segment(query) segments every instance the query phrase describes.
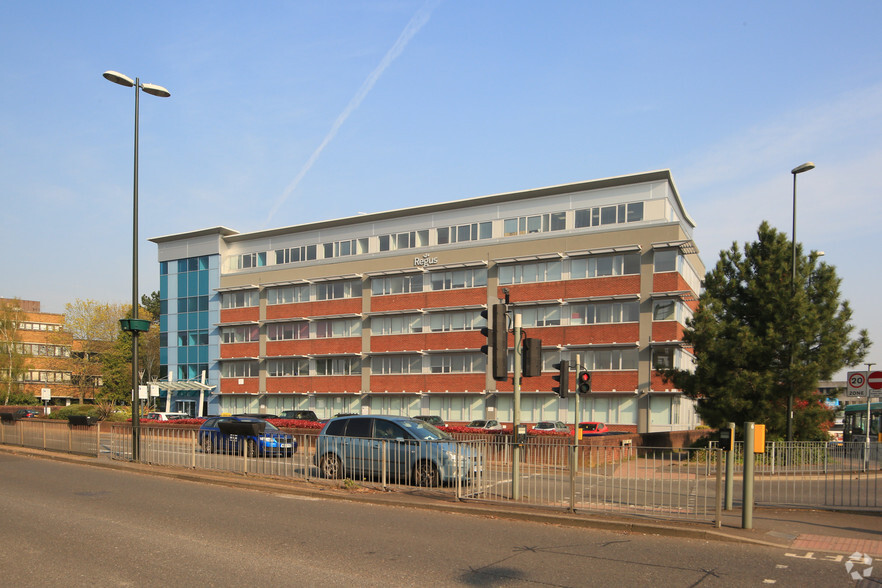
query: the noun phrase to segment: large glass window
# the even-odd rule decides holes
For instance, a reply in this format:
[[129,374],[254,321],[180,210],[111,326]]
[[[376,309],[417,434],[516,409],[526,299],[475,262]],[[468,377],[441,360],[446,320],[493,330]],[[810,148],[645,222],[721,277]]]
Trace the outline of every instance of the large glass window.
[[409,334],[422,332],[422,320],[420,315],[388,315],[386,316],[375,316],[371,318],[371,331],[373,335]]
[[423,273],[395,276],[375,277],[371,279],[371,285],[372,295],[384,295],[417,292],[422,292],[423,288]]
[[429,230],[422,230],[382,235],[378,237],[379,247],[379,251],[393,251],[397,250],[424,247],[428,246],[428,240]]
[[550,306],[526,307],[520,308],[523,327],[538,327],[557,326],[561,324],[561,311],[560,306]]
[[308,322],[288,322],[284,323],[271,323],[267,325],[267,338],[271,341],[308,339],[310,330]]
[[476,330],[486,325],[486,320],[480,315],[480,311],[461,311],[432,313],[429,317],[431,332],[437,332]]
[[361,319],[333,319],[331,320],[319,320],[315,321],[316,338],[347,337],[361,336]]
[[613,348],[615,349],[591,349],[581,352],[582,357],[582,361],[589,371],[594,370],[636,370],[638,361],[638,353],[637,349],[628,348],[624,349]]
[[574,217],[574,224],[575,228],[585,228],[593,226],[597,226],[635,222],[642,221],[644,216],[644,206],[643,202],[638,202],[634,203],[612,205],[576,210]]
[[324,258],[327,259],[338,257],[342,257],[368,253],[368,238],[360,238],[358,239],[351,239],[327,243],[323,245]]
[[270,305],[306,302],[310,301],[310,286],[307,284],[295,285],[267,288],[267,304]]
[[603,256],[602,255],[573,258],[570,263],[570,279],[577,279],[609,276],[632,275],[639,274],[640,268],[640,258],[639,253],[631,253]]
[[[257,361],[225,361],[221,363],[221,377],[227,378],[240,377],[257,377],[259,372]],[[184,379],[189,379],[190,377]]]
[[521,264],[503,265],[499,267],[499,283],[503,285],[540,282],[553,281],[557,281],[561,280],[561,272],[562,264],[559,260],[551,261]]
[[485,287],[487,283],[487,272],[486,268],[468,269],[429,272],[433,291],[467,288]]
[[283,249],[275,250],[276,264],[283,264],[314,260],[317,258],[317,245],[307,245]]
[[231,343],[254,342],[259,340],[259,325],[241,325],[221,328],[222,343]]
[[316,359],[316,375],[353,375],[361,373],[361,362],[360,358],[354,357],[334,357],[330,358],[320,358]]
[[358,297],[362,296],[362,282],[359,280],[348,280],[346,281],[322,282],[315,284],[316,300],[323,300],[340,299]]
[[486,356],[480,353],[451,353],[449,354],[435,354],[431,355],[429,360],[431,373],[476,373],[486,371]]
[[556,212],[530,216],[515,217],[503,220],[503,232],[504,236],[509,236],[563,230],[566,228],[566,212]]
[[422,358],[417,355],[387,355],[385,356],[375,356],[371,358],[371,370],[372,374],[418,374],[422,372]]
[[639,304],[636,300],[626,302],[607,302],[576,304],[571,305],[570,312],[570,324],[577,325],[608,323],[637,322],[639,318]]
[[492,237],[492,222],[487,222],[475,223],[437,228],[436,231],[437,243],[440,245],[454,243],[488,239]]
[[656,273],[663,272],[672,272],[677,270],[678,252],[676,249],[668,249],[664,250],[654,250],[654,270]]
[[286,358],[282,359],[268,359],[267,364],[267,375],[270,377],[280,377],[303,376],[309,375],[309,361],[305,358]]
[[223,292],[221,295],[221,306],[225,309],[249,307],[258,306],[259,302],[258,290],[246,290],[244,291]]

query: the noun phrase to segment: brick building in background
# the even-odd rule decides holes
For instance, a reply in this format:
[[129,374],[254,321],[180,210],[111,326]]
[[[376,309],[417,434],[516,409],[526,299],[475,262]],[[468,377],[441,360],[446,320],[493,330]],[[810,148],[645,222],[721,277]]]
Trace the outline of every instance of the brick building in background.
[[[692,356],[681,342],[683,327],[696,305],[705,270],[692,237],[694,222],[686,212],[668,169],[619,177],[467,199],[247,233],[216,227],[150,239],[158,245],[161,305],[161,363],[173,409],[204,414],[312,409],[325,418],[341,412],[417,415],[435,413],[451,423],[480,418],[512,422],[512,383],[494,381],[481,347],[487,340],[479,331],[486,323],[479,313],[509,294],[509,310],[521,314],[525,336],[542,340],[542,375],[522,380],[521,422],[595,420],[642,432],[693,428],[697,423],[692,402],[660,380],[654,367],[692,365]],[[579,358],[592,374],[592,391],[574,415],[574,399],[561,399],[552,391],[556,362]],[[187,382],[198,382],[204,374],[213,391],[187,389]]]

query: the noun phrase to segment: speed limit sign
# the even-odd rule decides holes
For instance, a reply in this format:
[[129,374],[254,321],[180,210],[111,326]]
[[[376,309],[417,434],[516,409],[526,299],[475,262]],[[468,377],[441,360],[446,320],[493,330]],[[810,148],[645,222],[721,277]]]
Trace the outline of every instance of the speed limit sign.
[[848,372],[847,377],[847,396],[866,396],[866,388],[867,377],[866,372]]

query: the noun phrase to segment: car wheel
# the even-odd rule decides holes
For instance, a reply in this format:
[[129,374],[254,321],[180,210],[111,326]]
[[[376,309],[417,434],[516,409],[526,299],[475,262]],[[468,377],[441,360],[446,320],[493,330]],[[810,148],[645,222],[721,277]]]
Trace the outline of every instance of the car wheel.
[[440,485],[440,477],[438,469],[433,463],[426,461],[421,461],[416,464],[413,473],[414,485],[421,487],[434,487]]
[[323,477],[331,479],[338,479],[342,477],[343,473],[342,463],[338,457],[332,454],[325,454],[320,461],[320,472]]
[[245,450],[247,457],[258,457],[258,448],[257,443],[253,440],[248,440],[245,446]]
[[214,447],[210,436],[204,436],[201,441],[201,445],[203,453],[213,453]]

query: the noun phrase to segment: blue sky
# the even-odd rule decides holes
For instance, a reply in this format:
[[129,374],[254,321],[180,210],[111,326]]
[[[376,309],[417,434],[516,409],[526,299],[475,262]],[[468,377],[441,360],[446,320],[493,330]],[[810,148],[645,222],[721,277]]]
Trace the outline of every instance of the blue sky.
[[[854,306],[854,325],[882,338],[882,273],[874,251],[881,222],[877,174],[882,168],[882,3],[874,1],[802,2],[561,2],[421,0],[260,2],[32,2],[4,3],[0,20],[0,73],[6,85],[0,96],[0,247],[4,250],[0,296],[42,300],[44,311],[59,312],[75,298],[127,303],[131,298],[131,252],[133,91],[107,82],[100,73],[111,69],[170,89],[167,99],[142,94],[140,106],[140,282],[143,293],[159,289],[155,247],[147,238],[219,225],[243,232],[371,212],[666,168],[671,169],[685,205],[698,224],[695,237],[708,268],[734,242],[753,241],[762,219],[790,234],[793,166],[813,160],[818,168],[798,177],[797,239],[810,249],[823,250],[843,280],[842,295]],[[879,344],[867,359],[882,364]]]

